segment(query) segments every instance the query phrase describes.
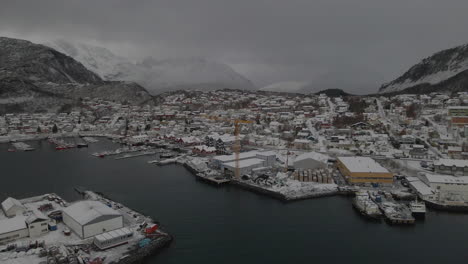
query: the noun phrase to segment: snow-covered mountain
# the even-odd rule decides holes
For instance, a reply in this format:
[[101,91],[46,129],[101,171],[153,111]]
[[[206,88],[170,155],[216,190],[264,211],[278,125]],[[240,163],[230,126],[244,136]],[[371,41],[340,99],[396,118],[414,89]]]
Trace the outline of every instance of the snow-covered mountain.
[[49,47],[24,40],[0,37],[0,112],[25,111],[40,111],[58,109],[61,105],[76,103],[80,97],[97,97],[120,101],[128,101],[132,103],[139,103],[146,102],[152,98],[144,88],[134,83],[104,81],[100,77],[72,58]]
[[460,91],[468,89],[468,44],[438,52],[431,56],[422,60],[421,62],[413,66],[401,76],[390,82],[382,85],[378,92],[382,93],[399,92],[404,90],[410,92],[416,92],[449,91]]
[[183,58],[159,60],[148,57],[137,63],[133,63],[129,59],[116,55],[109,50],[105,48],[82,43],[74,43],[63,40],[59,40],[45,44],[72,57],[83,64],[87,68],[96,73],[106,80],[116,80],[133,81],[138,83],[145,87],[148,91],[154,95],[166,91],[181,89],[221,89],[225,88],[234,89],[254,89],[254,85],[247,79],[235,71],[228,65],[202,58]]

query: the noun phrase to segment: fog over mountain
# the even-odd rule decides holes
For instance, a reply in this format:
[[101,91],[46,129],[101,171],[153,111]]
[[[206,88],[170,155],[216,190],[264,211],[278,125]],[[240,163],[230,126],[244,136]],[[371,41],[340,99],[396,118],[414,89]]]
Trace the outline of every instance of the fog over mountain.
[[62,39],[46,42],[46,45],[72,57],[83,64],[88,69],[98,74],[101,78],[111,81],[131,81],[136,82],[145,87],[151,94],[155,95],[167,91],[181,89],[221,89],[225,88],[234,89],[254,89],[252,82],[233,70],[231,67],[222,63],[202,58],[175,58],[161,60],[148,56],[138,62],[133,62],[128,58],[112,53],[108,48],[78,42],[74,42]]
[[313,83],[318,89],[339,88],[349,92],[363,94],[377,91],[381,85],[404,73],[411,65],[433,53],[468,42],[466,31],[468,2],[455,0],[444,1],[432,0],[407,1],[403,0],[387,1],[360,0],[348,1],[333,0],[291,1],[273,0],[269,1],[255,0],[221,1],[217,0],[177,1],[167,0],[145,1],[102,0],[98,1],[83,0],[64,3],[57,0],[29,1],[4,1],[0,10],[0,35],[31,40],[41,43],[61,38],[74,42],[88,42],[107,49],[117,55],[135,62],[150,56],[157,60],[176,58],[203,58],[229,66],[260,88],[275,83],[289,81]]

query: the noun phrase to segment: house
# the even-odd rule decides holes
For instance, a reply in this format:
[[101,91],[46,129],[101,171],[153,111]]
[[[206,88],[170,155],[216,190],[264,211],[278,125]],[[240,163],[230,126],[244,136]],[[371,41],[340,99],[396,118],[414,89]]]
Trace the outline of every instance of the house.
[[409,155],[411,158],[420,159],[426,159],[429,157],[428,150],[423,146],[425,145],[414,144],[412,146],[411,144],[411,149],[409,151]]
[[434,161],[434,169],[436,173],[440,174],[457,175],[461,175],[468,176],[468,160],[450,159],[440,159],[436,161]]
[[123,216],[117,211],[98,201],[79,201],[63,209],[63,222],[80,237],[83,239],[93,237],[93,236],[123,227]]
[[293,142],[293,147],[297,149],[310,149],[310,145],[311,141],[307,139],[295,139]]

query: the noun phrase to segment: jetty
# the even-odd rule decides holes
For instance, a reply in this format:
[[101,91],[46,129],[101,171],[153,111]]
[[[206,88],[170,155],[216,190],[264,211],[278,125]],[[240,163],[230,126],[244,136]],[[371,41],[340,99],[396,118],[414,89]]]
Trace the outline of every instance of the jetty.
[[148,156],[157,154],[157,152],[155,151],[146,151],[142,152],[133,154],[126,154],[122,156],[118,157],[115,158],[115,160],[125,159],[138,157],[143,156]]
[[382,212],[389,223],[394,224],[406,224],[406,225],[415,223],[415,219],[412,214],[409,208],[404,204],[396,202],[392,197],[390,193],[377,194],[375,193],[370,193],[371,198],[379,207]]

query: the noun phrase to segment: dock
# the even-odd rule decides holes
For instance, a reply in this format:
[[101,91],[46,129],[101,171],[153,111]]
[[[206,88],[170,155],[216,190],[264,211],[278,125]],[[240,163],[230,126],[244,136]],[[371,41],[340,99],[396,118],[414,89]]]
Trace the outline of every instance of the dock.
[[108,156],[113,156],[122,154],[133,153],[143,151],[148,151],[152,149],[150,148],[142,147],[144,148],[139,147],[133,148],[120,148],[113,151],[106,151],[93,153],[92,155],[96,157],[100,157],[102,158]]
[[194,175],[198,178],[196,179],[198,179],[211,183],[218,185],[221,185],[226,184],[231,182],[231,180],[227,178],[219,176],[210,177],[206,175],[203,173],[198,173]]
[[115,160],[125,159],[138,157],[143,156],[148,156],[157,154],[157,152],[155,151],[146,151],[148,152],[144,152],[133,154],[125,154],[125,155],[120,157],[116,157]]
[[371,194],[370,196],[373,201],[377,204],[382,212],[389,223],[393,224],[397,224],[410,225],[415,223],[415,219],[412,214],[409,208],[404,204],[397,202],[391,198],[391,194],[387,194],[381,195]]

